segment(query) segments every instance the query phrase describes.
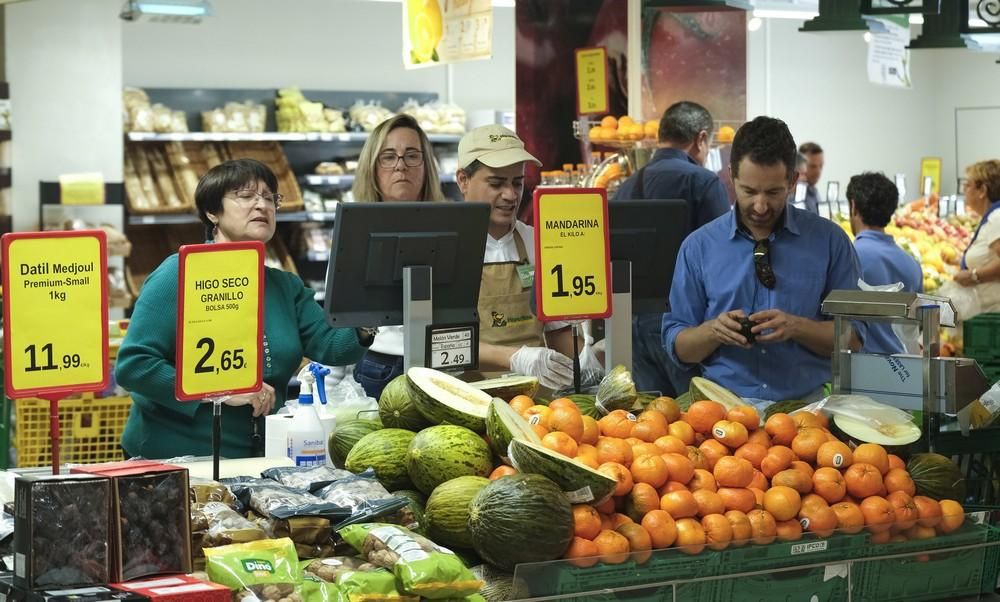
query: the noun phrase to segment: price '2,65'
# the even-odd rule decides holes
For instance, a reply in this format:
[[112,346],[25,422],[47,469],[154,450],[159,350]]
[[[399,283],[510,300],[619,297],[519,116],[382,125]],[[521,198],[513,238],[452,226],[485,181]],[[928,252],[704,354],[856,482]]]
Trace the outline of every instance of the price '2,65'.
[[223,350],[220,355],[220,366],[214,367],[208,363],[215,351],[215,341],[209,337],[204,337],[199,340],[196,345],[196,349],[205,349],[204,353],[201,358],[196,364],[194,371],[196,373],[219,373],[220,371],[239,370],[245,367],[245,360],[243,356],[244,350],[241,348],[230,350]]

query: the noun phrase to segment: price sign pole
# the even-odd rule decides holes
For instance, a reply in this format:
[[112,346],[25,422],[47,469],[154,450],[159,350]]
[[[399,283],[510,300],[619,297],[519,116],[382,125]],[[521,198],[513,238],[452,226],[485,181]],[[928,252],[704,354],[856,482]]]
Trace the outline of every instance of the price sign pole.
[[[562,188],[536,189],[533,199],[535,221],[536,293],[536,305],[539,319],[543,321],[574,321],[574,345],[579,334],[579,322],[586,319],[603,319],[611,315],[612,307],[609,284],[611,279],[608,215],[606,191],[602,189]],[[579,372],[578,353],[574,346],[574,387],[579,392]]]
[[224,401],[234,395],[260,391],[262,386],[264,247],[260,242],[241,242],[191,245],[181,247],[179,254],[179,268],[176,361],[177,373],[175,396],[180,401],[200,401],[213,403],[213,478],[218,479],[221,448],[221,407]]
[[105,389],[109,379],[108,348],[107,251],[106,236],[103,231],[17,233],[4,235],[1,242],[4,301],[4,367],[8,376],[5,386],[7,396],[13,398],[38,397],[49,401],[53,474],[59,474],[60,428],[58,401],[71,394],[98,391]]

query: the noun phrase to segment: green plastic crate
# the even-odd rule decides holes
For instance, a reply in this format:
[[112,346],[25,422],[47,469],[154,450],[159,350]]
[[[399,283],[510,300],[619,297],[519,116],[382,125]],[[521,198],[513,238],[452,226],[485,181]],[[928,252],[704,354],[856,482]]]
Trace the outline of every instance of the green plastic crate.
[[767,573],[741,576],[723,580],[717,601],[762,602],[807,602],[811,600],[826,602],[848,601],[850,584],[848,575],[851,569],[847,563],[838,563],[823,566],[799,568],[788,570],[777,570]]
[[987,525],[966,525],[956,533],[927,540],[872,546],[872,555],[895,554],[912,554],[905,557],[855,562],[853,572],[853,600],[860,602],[914,602],[947,599],[993,592],[996,587],[1000,556],[1000,546],[947,550],[943,548],[991,542],[1000,542],[1000,529]]
[[720,575],[773,569],[778,568],[842,561],[867,556],[868,538],[864,533],[852,535],[844,534],[836,534],[828,538],[819,538],[808,532],[799,540],[792,542],[777,541],[769,545],[750,545],[739,547],[730,547],[721,553],[720,566]]

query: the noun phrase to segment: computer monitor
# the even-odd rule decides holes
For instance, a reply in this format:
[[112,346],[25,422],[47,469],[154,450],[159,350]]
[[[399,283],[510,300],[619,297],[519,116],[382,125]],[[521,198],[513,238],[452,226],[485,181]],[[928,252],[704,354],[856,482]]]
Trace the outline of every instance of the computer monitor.
[[682,242],[690,231],[690,209],[687,201],[680,199],[661,200],[615,200],[608,203],[610,234],[611,260],[627,260],[631,262],[632,310],[634,314],[665,312],[677,256]]
[[433,325],[478,323],[477,308],[490,208],[487,203],[457,202],[405,202],[373,203],[340,203],[336,210],[326,284],[325,310],[329,324],[339,327],[381,326],[403,324],[403,268],[413,266],[430,266],[432,271]]

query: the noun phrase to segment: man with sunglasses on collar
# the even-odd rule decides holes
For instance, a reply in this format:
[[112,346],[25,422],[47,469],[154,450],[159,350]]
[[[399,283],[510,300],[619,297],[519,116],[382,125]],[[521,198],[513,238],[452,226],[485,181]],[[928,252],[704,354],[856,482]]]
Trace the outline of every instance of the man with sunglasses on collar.
[[[796,182],[796,145],[785,123],[775,118],[758,117],[740,127],[733,142],[730,167],[737,198],[734,210],[691,233],[681,246],[670,293],[670,312],[664,315],[662,334],[666,353],[684,365],[701,364],[705,377],[752,401],[817,400],[831,377],[831,355],[834,345],[833,321],[820,314],[821,301],[834,289],[856,289],[860,272],[857,256],[846,234],[835,223],[785,203]],[[861,349],[857,331],[852,337],[852,348]]]

